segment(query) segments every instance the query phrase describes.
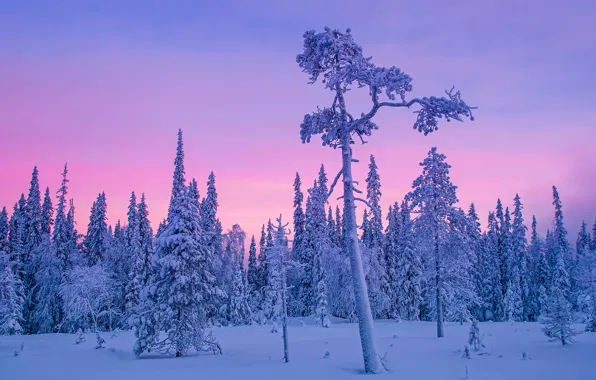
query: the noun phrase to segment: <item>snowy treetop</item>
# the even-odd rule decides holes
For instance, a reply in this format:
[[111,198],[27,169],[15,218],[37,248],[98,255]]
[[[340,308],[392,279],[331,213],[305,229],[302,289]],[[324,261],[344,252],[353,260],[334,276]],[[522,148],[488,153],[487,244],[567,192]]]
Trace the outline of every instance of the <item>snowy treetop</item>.
[[[406,95],[413,90],[412,78],[397,67],[378,67],[371,62],[372,58],[363,56],[362,47],[355,42],[349,29],[345,33],[325,27],[324,32],[308,31],[304,34],[303,52],[297,56],[297,62],[313,83],[322,77],[321,82],[329,89],[335,92],[335,98],[331,107],[326,107],[304,117],[301,127],[301,138],[304,143],[309,142],[313,135],[322,134],[323,145],[337,147],[345,133],[354,134],[360,137],[369,136],[378,126],[370,120],[382,106],[408,108],[417,103],[421,108],[415,112],[418,116],[413,128],[425,134],[438,130],[438,119],[455,120],[461,121],[461,117],[468,117],[473,120],[472,109],[461,99],[459,91],[454,93],[453,89],[446,93],[448,97],[425,97],[408,100]],[[354,117],[346,110],[342,95],[354,84],[360,87],[367,87],[373,103],[371,110],[367,114],[362,113],[358,119]],[[385,101],[380,100],[381,93],[386,97]]]

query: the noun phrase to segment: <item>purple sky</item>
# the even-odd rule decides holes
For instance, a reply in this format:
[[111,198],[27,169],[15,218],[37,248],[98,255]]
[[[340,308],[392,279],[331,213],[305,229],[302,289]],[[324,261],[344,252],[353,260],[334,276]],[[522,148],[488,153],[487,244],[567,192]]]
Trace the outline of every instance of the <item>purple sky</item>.
[[[321,85],[310,86],[294,60],[302,46],[302,33],[308,29],[351,28],[356,39],[378,65],[396,65],[414,77],[414,95],[439,95],[455,84],[469,104],[478,105],[475,122],[443,124],[437,134],[425,137],[411,129],[415,116],[404,110],[382,110],[376,119],[380,127],[366,146],[355,148],[361,162],[354,171],[363,183],[369,154],[375,154],[381,175],[384,207],[402,198],[421,171],[418,165],[433,144],[447,156],[463,207],[475,201],[483,222],[499,196],[508,206],[518,191],[524,203],[526,222],[536,213],[542,233],[552,221],[551,185],[558,185],[569,230],[575,233],[584,218],[591,225],[596,215],[596,75],[596,3],[587,0],[567,1],[310,1],[290,2],[272,1],[6,1],[0,2],[0,204],[11,208],[21,192],[27,192],[32,167],[38,164],[42,185],[57,190],[64,161],[70,164],[71,193],[77,207],[79,229],[85,230],[92,201],[101,190],[107,193],[110,224],[125,216],[129,191],[146,192],[154,226],[165,215],[169,198],[177,129],[184,129],[187,177],[196,177],[203,195],[209,170],[215,170],[224,229],[237,222],[250,234],[257,232],[261,224],[281,213],[291,219],[292,183],[296,170],[301,173],[304,183],[310,185],[322,161],[332,178],[339,167],[339,153],[321,146],[318,139],[309,145],[301,145],[298,128],[304,114],[332,101]],[[367,110],[366,92],[351,96],[349,105],[357,110]]]

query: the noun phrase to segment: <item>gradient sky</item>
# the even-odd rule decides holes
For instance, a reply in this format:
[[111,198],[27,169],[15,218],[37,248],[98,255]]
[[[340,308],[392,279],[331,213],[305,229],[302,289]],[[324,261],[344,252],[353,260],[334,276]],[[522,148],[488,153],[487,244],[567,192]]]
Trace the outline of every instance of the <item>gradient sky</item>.
[[[107,193],[109,223],[125,218],[129,192],[146,193],[154,229],[165,214],[170,193],[177,128],[184,130],[187,178],[196,177],[203,196],[209,170],[215,170],[223,228],[239,223],[249,234],[257,233],[261,224],[281,213],[291,219],[292,183],[297,170],[309,186],[322,162],[332,178],[340,166],[339,152],[321,146],[318,139],[305,146],[299,140],[299,126],[304,114],[330,103],[330,95],[319,84],[310,86],[294,60],[302,47],[302,33],[308,29],[351,28],[354,36],[378,65],[396,65],[414,77],[414,95],[439,95],[455,84],[469,104],[478,106],[475,122],[442,124],[438,133],[425,137],[411,129],[415,116],[406,110],[382,110],[376,119],[381,129],[354,152],[362,163],[355,166],[355,174],[363,184],[369,155],[374,152],[381,176],[384,208],[403,197],[420,171],[418,164],[433,144],[447,157],[462,206],[475,202],[483,223],[499,197],[509,206],[518,191],[524,203],[527,223],[535,213],[542,233],[552,222],[551,185],[558,185],[569,230],[575,234],[583,218],[591,225],[596,215],[596,3],[591,0],[559,1],[517,0],[448,1],[247,1],[169,1],[71,0],[49,1],[3,0],[0,5],[0,204],[11,208],[22,192],[27,192],[33,165],[39,166],[41,183],[55,193],[65,161],[70,165],[70,194],[75,200],[79,229],[85,231],[91,204],[101,190]],[[349,106],[363,111],[369,108],[365,93],[351,95]]]

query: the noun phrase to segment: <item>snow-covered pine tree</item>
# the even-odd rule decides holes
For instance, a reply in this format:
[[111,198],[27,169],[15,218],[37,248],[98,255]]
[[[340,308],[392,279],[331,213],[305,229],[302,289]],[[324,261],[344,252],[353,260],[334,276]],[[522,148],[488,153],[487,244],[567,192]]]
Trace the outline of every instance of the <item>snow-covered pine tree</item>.
[[51,198],[50,193],[49,187],[46,187],[44,198],[42,206],[41,216],[40,229],[42,236],[45,234],[49,235],[51,233],[51,229],[54,224],[54,218],[53,216],[54,210]]
[[[304,143],[309,142],[313,135],[321,134],[324,145],[341,149],[342,159],[342,169],[330,186],[331,190],[343,175],[344,193],[344,227],[347,231],[346,252],[351,259],[353,283],[366,374],[382,372],[381,360],[378,355],[373,331],[373,321],[358,240],[355,213],[354,182],[352,176],[353,153],[352,148],[355,139],[362,139],[378,127],[372,120],[379,109],[386,106],[408,108],[414,105],[420,106],[414,128],[425,134],[438,130],[438,118],[452,119],[461,121],[463,116],[472,118],[471,109],[460,97],[460,93],[447,92],[448,98],[426,97],[406,100],[406,94],[412,90],[412,78],[394,66],[387,68],[374,65],[371,59],[363,55],[362,47],[356,44],[349,29],[345,33],[327,28],[322,32],[308,31],[304,34],[304,50],[297,57],[298,66],[308,74],[312,84],[320,78],[325,87],[335,92],[332,106],[323,108],[305,116],[301,126],[301,138]],[[372,104],[371,110],[356,118],[352,117],[346,107],[345,98],[346,92],[354,85],[368,88]],[[382,93],[387,96],[387,100],[379,100]]]
[[580,305],[587,315],[585,331],[590,332],[596,332],[596,250],[589,249],[582,254],[578,256],[577,264],[575,272],[577,276],[576,280],[578,284]]
[[569,279],[562,254],[564,250],[559,250],[556,259],[553,275],[553,281],[551,285],[551,290],[548,301],[546,315],[542,317],[543,333],[553,341],[560,341],[562,345],[574,342],[573,337],[578,333],[571,328],[572,322],[570,304],[567,299],[567,295],[570,289]]
[[120,221],[118,220],[113,230],[112,237],[106,251],[106,258],[104,262],[105,267],[110,276],[112,288],[111,292],[113,297],[114,309],[117,310],[121,318],[121,327],[127,327],[126,320],[126,291],[130,282],[129,278],[131,261],[129,256],[126,227],[122,227]]
[[184,160],[183,137],[183,133],[181,129],[179,129],[178,132],[176,155],[174,162],[174,169],[172,190],[168,213],[167,221],[170,222],[170,216],[172,212],[174,202],[176,197],[185,189],[186,182],[185,175]]
[[[422,300],[420,283],[422,272],[421,262],[415,249],[414,244],[413,225],[410,214],[410,209],[406,201],[402,201],[399,217],[399,233],[397,242],[399,255],[397,264],[398,272],[397,280],[398,286],[398,308],[401,318],[408,320],[418,320],[420,313],[420,307]],[[397,203],[394,207],[394,212],[398,213]]]
[[441,250],[444,258],[441,265],[442,275],[444,286],[444,298],[443,303],[447,320],[461,322],[468,321],[472,318],[471,311],[478,305],[480,301],[475,291],[475,285],[471,277],[471,244],[466,229],[469,223],[464,211],[458,208],[454,208],[448,218],[448,231],[442,244]]
[[139,216],[137,206],[136,196],[133,190],[130,197],[127,215],[128,219],[126,230],[126,259],[129,264],[128,266],[127,281],[125,289],[125,304],[126,320],[131,321],[138,312],[141,302],[141,291],[145,283],[145,258],[141,249]]
[[[7,264],[14,276],[10,282],[12,289],[15,293],[15,297],[9,298],[13,303],[10,307],[11,313],[17,313],[19,318],[14,321],[18,321],[19,335],[23,330],[25,323],[23,316],[25,309],[26,298],[25,279],[25,264],[27,256],[26,249],[26,203],[23,193],[18,202],[14,207],[9,223],[9,232],[8,239],[10,252]],[[9,281],[9,277],[5,274],[5,281]]]
[[100,193],[93,205],[91,211],[90,219],[87,230],[87,234],[83,242],[84,248],[84,252],[87,266],[93,266],[101,262],[105,258],[106,242],[104,241],[107,231],[107,205],[105,195],[105,193]]
[[[140,254],[143,260],[142,279],[143,277],[142,285],[146,286],[149,280],[152,268],[153,248],[153,231],[150,224],[148,207],[146,201],[144,193],[141,196],[140,202],[137,205],[137,211],[138,235]],[[195,194],[191,193],[194,199]],[[198,200],[195,205],[198,207]]]
[[[259,240],[259,253],[258,257],[259,279],[260,288],[258,290],[263,296],[264,287],[268,286],[268,270],[266,252],[267,242],[267,238],[265,230],[265,225],[263,224],[262,226],[260,239]],[[272,222],[268,221],[268,226],[270,226]],[[260,310],[263,309],[261,304]]]
[[[151,350],[173,354],[177,357],[184,355],[192,348],[198,351],[210,351],[221,354],[221,348],[211,334],[206,331],[207,317],[206,303],[215,295],[225,296],[217,286],[215,277],[209,270],[208,261],[212,255],[211,247],[199,219],[199,211],[185,187],[180,193],[173,197],[174,201],[167,227],[155,242],[155,246],[157,254],[156,269],[146,290],[144,310],[133,322],[136,328],[135,333],[138,338],[134,346],[136,356]],[[165,339],[159,339],[159,330],[165,333]]]
[[[559,256],[563,258],[564,265],[568,276],[569,274],[569,268],[571,268],[573,264],[573,259],[570,244],[568,240],[568,234],[564,224],[562,208],[562,205],[556,185],[552,187],[553,193],[553,204],[555,207],[555,213],[553,234],[555,246],[554,257],[557,261]],[[576,306],[575,304],[575,300],[572,300],[571,287],[564,293],[567,300],[571,302],[572,307]],[[555,260],[553,264],[558,265]]]
[[[199,210],[200,220],[203,230],[207,236],[208,242],[211,248],[212,257],[208,262],[209,272],[216,276],[218,282],[218,286],[222,286],[221,277],[223,253],[224,248],[221,223],[217,217],[217,211],[219,206],[217,191],[215,185],[215,176],[212,170],[208,176],[206,196],[201,202]],[[208,313],[210,321],[224,322],[227,317],[227,313],[222,309],[226,302],[224,298],[219,298],[215,296],[209,303],[209,308]]]
[[399,272],[401,268],[398,267],[399,255],[400,255],[399,246],[400,223],[399,206],[398,201],[394,205],[389,206],[387,217],[388,224],[385,233],[385,245],[384,249],[386,270],[389,287],[387,294],[389,301],[389,317],[398,320],[402,318],[402,314],[399,303],[403,296],[399,292]]
[[470,246],[472,255],[471,258],[471,268],[470,275],[475,287],[475,292],[480,298],[480,303],[471,311],[475,319],[484,319],[484,297],[482,297],[482,284],[480,271],[483,264],[481,263],[483,258],[482,251],[482,245],[480,224],[478,215],[474,203],[471,203],[467,215],[468,223],[466,230],[471,246]]
[[18,294],[17,288],[18,288],[17,282],[20,281],[10,267],[10,263],[6,261],[6,257],[2,257],[0,264],[2,268],[2,274],[0,280],[0,335],[17,335],[23,332],[22,324],[24,323],[22,313],[24,301],[22,295]]
[[191,198],[195,203],[196,207],[200,210],[200,196],[198,188],[198,184],[195,178],[192,178],[192,179],[189,184],[189,191]]
[[446,280],[444,270],[447,253],[454,250],[441,250],[442,246],[446,245],[450,224],[450,218],[454,210],[454,206],[458,201],[456,194],[456,186],[452,184],[449,175],[450,165],[445,161],[446,156],[437,152],[434,146],[420,165],[423,169],[423,173],[412,184],[413,189],[406,197],[411,203],[411,208],[418,215],[416,219],[417,229],[428,238],[430,243],[426,250],[428,277],[432,276],[432,281],[427,281],[428,287],[432,289],[434,300],[429,301],[434,304],[435,316],[437,323],[437,337],[444,337],[443,324],[445,308],[443,304]]
[[481,253],[482,257],[480,261],[481,265],[478,274],[481,277],[475,281],[481,284],[482,288],[479,295],[483,306],[483,320],[499,321],[503,320],[505,311],[501,283],[499,250],[499,227],[497,219],[494,212],[489,212],[488,219],[488,229],[485,235],[484,233]]
[[249,304],[252,311],[257,311],[261,303],[260,296],[261,281],[260,280],[259,269],[257,261],[257,251],[255,239],[254,234],[251,238],[251,242],[249,248],[248,266],[247,273],[247,290],[249,298]]
[[252,322],[252,312],[250,306],[244,279],[244,272],[242,267],[242,263],[235,263],[233,270],[233,282],[230,293],[229,311],[229,315],[228,319],[231,324],[235,326],[244,325],[250,325]]
[[44,237],[41,244],[36,253],[39,266],[35,274],[36,286],[35,292],[36,300],[34,309],[32,315],[32,325],[35,326],[35,333],[49,333],[56,332],[60,326],[62,318],[62,304],[59,292],[60,285],[64,275],[61,271],[61,264],[56,256],[48,233]]
[[366,226],[366,234],[363,233],[363,242],[366,248],[365,251],[368,255],[369,270],[366,277],[369,295],[373,317],[381,318],[382,317],[386,318],[389,316],[390,302],[389,294],[390,288],[387,277],[387,272],[384,252],[383,251],[383,234],[382,213],[380,203],[382,193],[380,179],[377,165],[373,154],[370,157],[369,170],[366,180],[366,190],[368,204],[370,208],[369,219]]
[[32,173],[29,192],[26,202],[23,218],[24,226],[23,246],[24,258],[23,256],[24,274],[23,282],[25,303],[23,313],[24,322],[23,327],[25,333],[32,333],[34,328],[31,324],[31,318],[34,307],[36,298],[34,294],[35,284],[35,275],[39,264],[35,253],[42,241],[41,223],[42,213],[41,196],[38,177],[39,173],[37,167],[35,166]]
[[8,213],[5,206],[0,212],[0,256],[9,254],[10,247],[8,239],[9,233],[9,222]]
[[550,271],[547,259],[544,245],[537,231],[537,226],[536,217],[533,216],[531,228],[531,238],[529,250],[532,264],[531,265],[532,270],[530,280],[532,284],[531,287],[531,308],[530,321],[536,321],[543,311],[546,311],[547,299],[547,289],[549,288],[548,279],[550,278],[549,273]]
[[591,246],[591,250],[596,251],[596,221],[595,219],[592,229],[592,238],[590,248]]
[[53,232],[52,243],[55,256],[60,264],[60,273],[64,274],[72,265],[73,244],[72,239],[73,232],[71,229],[68,216],[67,205],[68,184],[67,173],[68,173],[67,164],[65,164],[63,172],[61,185],[57,193],[58,201],[56,211],[56,217]]
[[51,239],[51,228],[53,224],[53,208],[49,188],[46,188],[42,207],[40,225],[41,239],[41,243],[36,249],[34,253],[36,264],[36,270],[34,274],[35,280],[35,286],[33,290],[34,305],[31,314],[31,327],[33,333],[48,333],[55,332],[61,319],[61,301],[59,297],[59,288],[63,273],[60,272],[60,266],[53,250]]
[[575,256],[569,269],[571,290],[571,296],[578,309],[582,309],[580,304],[583,300],[581,295],[582,291],[578,273],[580,261],[582,261],[582,256],[586,255],[589,251],[591,238],[587,230],[587,224],[583,220],[576,242]]
[[509,254],[507,266],[509,273],[507,291],[505,295],[505,302],[508,321],[526,321],[529,307],[527,303],[529,290],[525,279],[527,268],[527,240],[525,236],[527,228],[524,224],[522,213],[522,206],[520,198],[517,193],[514,202],[515,206],[514,213],[514,219],[509,240]]
[[293,228],[294,234],[292,248],[292,256],[294,261],[301,262],[301,250],[303,246],[303,238],[305,227],[305,216],[303,208],[303,201],[304,197],[301,188],[301,179],[297,171],[294,183],[294,201],[293,205],[294,209],[293,220]]

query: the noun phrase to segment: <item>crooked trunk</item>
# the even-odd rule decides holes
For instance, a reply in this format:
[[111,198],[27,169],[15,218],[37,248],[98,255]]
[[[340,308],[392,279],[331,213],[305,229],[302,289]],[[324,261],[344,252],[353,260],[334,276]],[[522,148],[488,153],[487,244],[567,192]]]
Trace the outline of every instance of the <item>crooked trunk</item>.
[[370,306],[357,233],[354,196],[352,186],[352,172],[351,168],[352,158],[351,148],[349,142],[349,135],[345,135],[342,145],[343,175],[344,195],[344,228],[348,229],[346,236],[347,237],[346,246],[350,259],[352,274],[352,281],[354,292],[356,313],[358,318],[360,337],[366,373],[380,373],[382,368],[375,341],[373,319]]

